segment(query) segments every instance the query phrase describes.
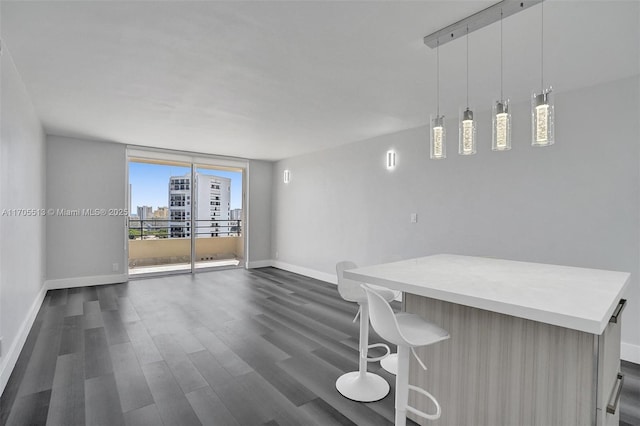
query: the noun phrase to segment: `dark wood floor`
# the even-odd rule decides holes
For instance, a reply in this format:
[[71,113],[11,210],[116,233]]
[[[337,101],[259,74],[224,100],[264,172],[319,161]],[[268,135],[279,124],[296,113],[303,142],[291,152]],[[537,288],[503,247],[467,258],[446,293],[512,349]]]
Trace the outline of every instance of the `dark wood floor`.
[[624,380],[623,389],[620,402],[620,426],[640,426],[640,365],[622,361],[622,372],[625,376]]
[[[358,326],[352,322],[357,306],[341,300],[335,286],[277,269],[266,268],[248,271],[240,269],[133,281],[124,284],[51,291],[47,295],[0,402],[0,424],[17,425],[120,425],[197,425],[201,424],[230,425],[390,425],[393,421],[393,378],[372,362],[369,369],[379,373],[392,384],[392,393],[381,401],[367,404],[356,403],[340,396],[335,389],[335,380],[343,372],[357,369]],[[624,363],[623,369],[627,375],[622,398],[621,425],[640,425],[640,366]],[[372,342],[380,340],[373,333]]]

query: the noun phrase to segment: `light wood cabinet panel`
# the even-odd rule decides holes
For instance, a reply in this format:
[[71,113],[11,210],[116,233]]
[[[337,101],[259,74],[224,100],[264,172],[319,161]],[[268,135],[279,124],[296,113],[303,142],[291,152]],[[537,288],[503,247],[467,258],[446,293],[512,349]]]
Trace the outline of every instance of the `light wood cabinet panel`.
[[[417,313],[448,330],[451,336],[449,340],[418,349],[418,353],[429,369],[425,373],[413,358],[410,367],[410,383],[422,387],[435,396],[442,406],[442,417],[434,422],[409,416],[422,425],[592,425],[617,424],[618,415],[606,415],[606,408],[616,389],[616,380],[620,364],[620,323],[610,324],[601,336],[580,331],[405,293],[405,308],[408,312]],[[418,394],[411,391],[409,404],[428,413],[434,409]]]

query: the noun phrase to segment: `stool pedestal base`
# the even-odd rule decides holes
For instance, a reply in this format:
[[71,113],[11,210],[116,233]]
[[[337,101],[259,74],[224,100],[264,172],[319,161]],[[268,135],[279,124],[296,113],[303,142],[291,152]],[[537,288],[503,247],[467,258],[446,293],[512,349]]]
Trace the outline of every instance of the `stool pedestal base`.
[[383,398],[389,393],[390,387],[388,383],[381,377],[375,374],[367,372],[363,375],[359,371],[355,371],[344,374],[337,379],[336,384],[336,389],[345,397],[358,402],[372,402],[377,401]]
[[397,375],[398,367],[398,357],[397,353],[393,353],[395,354],[391,354],[380,361],[381,367],[390,374]]

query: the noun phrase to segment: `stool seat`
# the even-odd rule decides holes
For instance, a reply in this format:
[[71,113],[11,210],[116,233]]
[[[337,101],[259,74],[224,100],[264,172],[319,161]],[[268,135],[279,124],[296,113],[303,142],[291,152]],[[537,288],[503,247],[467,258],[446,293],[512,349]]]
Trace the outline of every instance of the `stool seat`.
[[[370,285],[371,288],[379,294],[387,301],[393,301],[397,296],[397,292],[387,289],[388,288],[372,285]],[[365,300],[366,298],[366,293],[365,295]]]
[[[348,302],[352,302],[356,303],[360,305],[367,302],[367,294],[363,291],[357,292],[342,288],[338,287],[338,291],[344,300]],[[373,286],[372,284],[371,288],[373,288],[382,298],[388,302],[390,302],[395,299],[396,295],[393,291],[383,287]],[[343,284],[349,285],[349,280],[356,284],[356,281],[353,281],[347,278],[341,278],[344,280]],[[360,283],[357,284],[359,288]]]
[[[410,342],[410,346],[415,347],[428,345],[439,341],[448,339],[449,335],[447,331],[428,321],[416,315],[401,312],[395,315],[401,333],[405,338],[405,342]],[[382,368],[393,375],[397,375],[398,367],[398,359],[397,354],[392,354],[380,361]],[[397,342],[392,341],[390,342],[399,345]]]
[[[369,286],[388,302],[392,301],[398,296],[395,292],[386,288],[372,285]],[[367,300],[366,293],[361,292],[356,294],[348,293],[346,295],[342,295],[343,299],[348,301],[357,303],[359,304],[368,303]],[[361,284],[357,284],[358,286]]]
[[388,340],[397,345],[406,345],[414,347],[429,345],[449,338],[450,336],[448,332],[435,324],[417,315],[403,312],[395,315],[399,331],[403,337],[403,341],[398,341]]

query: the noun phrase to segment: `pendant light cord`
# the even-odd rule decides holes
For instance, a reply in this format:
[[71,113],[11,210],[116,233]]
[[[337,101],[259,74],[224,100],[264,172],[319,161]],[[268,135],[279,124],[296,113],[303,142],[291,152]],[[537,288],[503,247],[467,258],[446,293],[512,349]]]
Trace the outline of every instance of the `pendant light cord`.
[[467,25],[466,48],[466,98],[467,110],[469,107],[469,29]]
[[503,12],[501,8],[500,29],[500,91],[501,89],[500,99],[501,103],[504,99],[503,92]]
[[541,66],[541,93],[545,92],[544,91],[544,0],[541,3],[541,58],[540,62]]
[[439,40],[438,38],[436,51],[437,55],[437,112],[436,116],[438,117],[440,116],[439,111]]

